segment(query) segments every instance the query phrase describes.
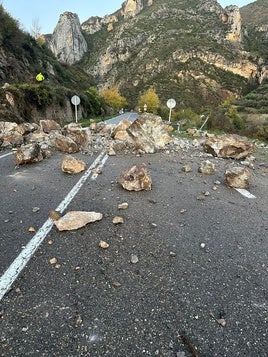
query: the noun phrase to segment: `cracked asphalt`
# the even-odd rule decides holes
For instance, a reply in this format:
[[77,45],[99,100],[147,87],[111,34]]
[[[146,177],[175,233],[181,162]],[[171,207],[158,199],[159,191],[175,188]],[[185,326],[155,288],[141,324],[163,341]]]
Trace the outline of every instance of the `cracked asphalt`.
[[[94,211],[104,213],[103,221],[93,223],[76,231],[60,232],[54,227],[0,303],[0,355],[4,357],[45,356],[75,357],[82,356],[136,357],[145,356],[183,357],[194,356],[212,357],[217,356],[267,357],[267,306],[268,170],[267,152],[263,151],[258,154],[251,176],[250,191],[257,199],[249,199],[223,184],[223,177],[226,167],[234,161],[208,157],[193,147],[189,152],[164,152],[145,156],[121,155],[110,157],[96,180],[88,179],[65,211]],[[55,152],[51,158],[37,164],[14,168],[11,156],[0,160],[1,170],[0,249],[1,275],[31,237],[28,227],[33,226],[38,230],[48,217],[48,212],[56,207],[82,175],[71,176],[61,173],[60,166],[63,155]],[[117,182],[121,172],[141,162],[146,163],[152,178],[152,191],[126,192]],[[216,164],[216,172],[212,176],[198,173],[200,162],[207,159]],[[111,222],[116,215],[124,218],[124,224],[115,225]],[[89,166],[95,158],[78,154]],[[126,210],[119,210],[117,205],[123,202],[130,204]],[[106,250],[99,248],[100,239],[110,245]],[[192,167],[192,172],[186,173],[181,169],[186,164]],[[205,192],[210,192],[202,201],[196,199]],[[131,263],[132,254],[139,258],[137,263]],[[58,265],[50,264],[50,258],[56,258]],[[39,212],[33,212],[33,207],[40,207]],[[214,191],[215,181],[221,182]]]

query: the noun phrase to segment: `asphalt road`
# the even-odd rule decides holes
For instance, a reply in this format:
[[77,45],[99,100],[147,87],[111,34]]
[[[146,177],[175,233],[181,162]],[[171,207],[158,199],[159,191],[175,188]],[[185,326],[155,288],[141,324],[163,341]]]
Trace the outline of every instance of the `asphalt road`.
[[[0,356],[112,356],[116,357],[165,356],[202,356],[206,357],[223,356],[267,356],[267,231],[268,195],[267,154],[260,154],[252,171],[250,191],[257,198],[249,199],[223,184],[223,171],[233,161],[210,158],[216,164],[217,172],[213,175],[198,174],[199,162],[204,159],[198,150],[185,153],[160,153],[139,157],[132,155],[109,157],[98,177],[90,175],[64,212],[75,210],[96,211],[104,214],[104,219],[73,232],[60,232],[53,226],[42,243],[0,303]],[[55,152],[52,157],[37,164],[15,168],[10,155],[0,159],[0,191],[1,197],[0,220],[0,271],[2,275],[16,257],[36,234],[28,231],[31,225],[37,232],[48,218],[49,210],[56,209],[83,175],[71,176],[62,173],[60,167],[63,155]],[[152,179],[152,190],[147,192],[126,192],[117,182],[121,172],[140,162],[147,163]],[[78,155],[89,167],[97,157]],[[113,225],[113,216],[123,216],[124,224]],[[118,203],[129,202],[128,210],[118,210]],[[106,251],[99,247],[100,239],[110,244]],[[192,172],[184,173],[181,167],[186,164],[192,167]],[[196,199],[205,192],[211,193],[203,200]],[[50,264],[50,258],[56,258],[58,266]],[[216,190],[212,189],[218,179],[221,183]],[[135,263],[131,262],[133,255],[139,260]]]

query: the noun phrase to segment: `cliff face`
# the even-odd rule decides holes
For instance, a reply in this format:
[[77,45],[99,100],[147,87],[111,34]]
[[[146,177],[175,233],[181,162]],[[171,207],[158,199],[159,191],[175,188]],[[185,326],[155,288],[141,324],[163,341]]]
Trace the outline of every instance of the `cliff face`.
[[64,12],[61,16],[48,44],[50,48],[59,61],[68,64],[72,64],[80,60],[85,53],[87,52],[88,48],[87,43],[82,33],[79,19],[77,14],[75,14],[68,12]]

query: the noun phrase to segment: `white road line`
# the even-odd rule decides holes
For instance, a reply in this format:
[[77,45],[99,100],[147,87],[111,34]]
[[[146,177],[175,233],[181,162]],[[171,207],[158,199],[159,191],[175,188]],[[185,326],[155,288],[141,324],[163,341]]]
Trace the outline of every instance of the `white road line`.
[[257,197],[255,196],[245,189],[234,188],[237,190],[235,191],[237,191],[244,196],[248,198],[253,199]]
[[[26,246],[23,250],[12,263],[6,271],[0,278],[0,301],[11,287],[14,282],[18,276],[25,267],[33,255],[39,247],[50,231],[52,229],[54,222],[49,218],[38,231],[31,240]],[[59,205],[56,209],[56,211],[63,212],[78,192],[85,182],[90,175],[93,168],[102,168],[107,160],[109,156],[103,151],[96,159],[81,178],[64,199]],[[96,179],[98,175],[94,175],[94,179],[92,175],[92,180]]]
[[2,155],[0,155],[0,159],[11,155],[14,153],[12,152]]

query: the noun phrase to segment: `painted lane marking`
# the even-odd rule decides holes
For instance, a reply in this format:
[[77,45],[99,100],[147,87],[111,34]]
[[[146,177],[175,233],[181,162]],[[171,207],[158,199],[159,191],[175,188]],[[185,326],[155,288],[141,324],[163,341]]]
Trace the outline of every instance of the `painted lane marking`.
[[257,197],[255,196],[248,191],[244,189],[235,188],[236,192],[237,191],[244,196],[248,198],[253,199]]
[[[52,228],[54,224],[53,220],[49,218],[38,231],[31,240],[12,263],[2,276],[1,275],[0,282],[0,301],[11,287],[14,282],[25,267],[33,255],[39,247],[46,237]],[[96,159],[68,194],[55,210],[62,213],[67,207],[89,177],[93,168],[102,168],[107,160],[109,156],[103,151]]]
[[9,152],[11,153],[4,154],[0,156],[0,159],[11,155],[13,154],[13,152]]

